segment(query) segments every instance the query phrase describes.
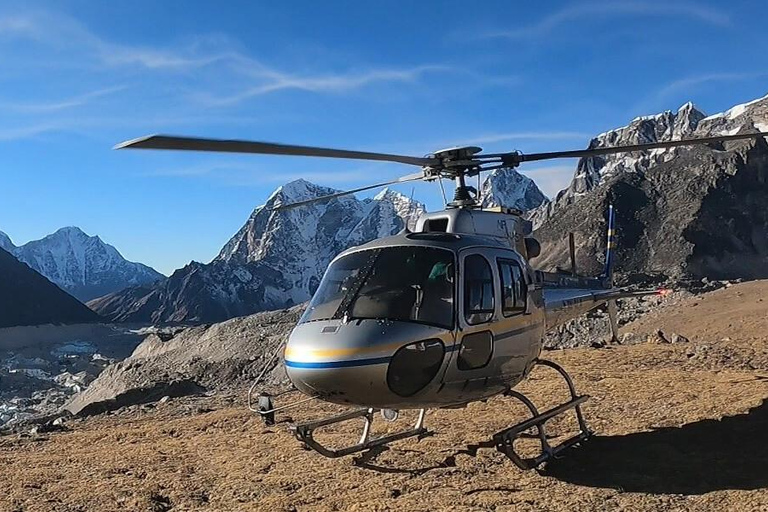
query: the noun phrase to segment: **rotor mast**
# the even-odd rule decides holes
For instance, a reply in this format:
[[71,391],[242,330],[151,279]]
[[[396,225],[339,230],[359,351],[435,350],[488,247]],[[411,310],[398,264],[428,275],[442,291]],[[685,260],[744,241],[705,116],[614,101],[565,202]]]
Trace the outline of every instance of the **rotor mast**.
[[455,186],[454,199],[445,206],[451,208],[471,208],[477,206],[477,190],[473,187],[466,184],[466,178],[479,174],[482,170],[476,155],[480,152],[481,148],[473,146],[450,148],[438,151],[431,156],[439,161],[438,165],[424,167],[426,179],[444,178],[453,179]]

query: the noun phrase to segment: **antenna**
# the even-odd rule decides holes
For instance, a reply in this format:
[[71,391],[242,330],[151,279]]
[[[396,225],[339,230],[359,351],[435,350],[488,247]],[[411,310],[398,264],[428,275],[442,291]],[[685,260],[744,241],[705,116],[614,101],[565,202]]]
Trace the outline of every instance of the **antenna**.
[[445,204],[449,203],[448,202],[443,183],[443,179],[441,176],[438,180],[438,181],[441,191],[444,205]]

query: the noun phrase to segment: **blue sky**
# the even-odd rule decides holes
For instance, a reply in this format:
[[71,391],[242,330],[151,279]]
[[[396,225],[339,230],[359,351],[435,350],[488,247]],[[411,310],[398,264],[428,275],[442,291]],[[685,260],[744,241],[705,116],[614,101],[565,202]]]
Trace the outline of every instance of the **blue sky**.
[[[116,246],[128,258],[149,264],[166,274],[192,260],[207,262],[280,183],[299,177],[337,188],[351,188],[413,172],[399,165],[288,158],[158,152],[111,151],[116,142],[151,133],[162,133],[261,140],[421,155],[446,146],[472,142],[492,151],[517,149],[531,151],[584,148],[594,134],[625,124],[635,116],[677,108],[689,99],[708,114],[768,94],[768,44],[764,31],[768,3],[757,1],[706,2],[647,1],[587,2],[454,2],[250,1],[208,2],[184,0],[115,2],[62,0],[21,3],[0,2],[0,227],[18,244],[41,237],[64,225],[76,225]],[[576,162],[560,161],[526,168],[548,195],[567,184]],[[418,184],[414,195],[434,209],[441,205],[438,187]],[[398,189],[410,195],[411,184]]]

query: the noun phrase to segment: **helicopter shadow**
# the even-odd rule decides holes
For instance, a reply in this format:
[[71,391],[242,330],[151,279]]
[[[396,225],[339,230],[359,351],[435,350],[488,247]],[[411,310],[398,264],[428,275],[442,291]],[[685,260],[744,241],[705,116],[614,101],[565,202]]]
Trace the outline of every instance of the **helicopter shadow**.
[[[456,467],[456,457],[460,455],[467,455],[471,457],[476,457],[479,449],[494,448],[496,444],[492,441],[485,441],[475,444],[468,445],[465,449],[459,450],[446,457],[443,461],[433,465],[416,468],[402,468],[379,465],[375,464],[374,462],[378,456],[390,448],[383,446],[377,447],[367,451],[353,460],[354,464],[359,467],[378,472],[383,473],[408,474],[412,476],[420,476],[436,469]],[[402,449],[399,451],[411,451]]]
[[677,427],[656,429],[652,431],[613,436],[594,436],[580,446],[564,451],[562,457],[549,462],[541,473],[565,482],[589,487],[612,488],[627,492],[697,495],[719,490],[754,490],[768,487],[768,401],[764,399],[763,403],[744,414],[713,420],[703,420]]

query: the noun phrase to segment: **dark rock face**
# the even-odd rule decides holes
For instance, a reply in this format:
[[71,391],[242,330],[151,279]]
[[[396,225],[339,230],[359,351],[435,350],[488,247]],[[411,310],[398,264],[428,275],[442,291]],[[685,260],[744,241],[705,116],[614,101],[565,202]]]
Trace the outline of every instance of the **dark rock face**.
[[98,315],[25,264],[19,261],[7,251],[0,249],[0,327],[47,324],[51,323],[70,324],[99,321]]
[[[768,145],[764,137],[715,145],[686,147],[654,152],[649,156],[625,155],[581,160],[571,186],[560,194],[555,202],[534,214],[535,236],[543,243],[542,257],[535,262],[541,269],[568,265],[567,232],[575,232],[577,241],[577,261],[580,272],[596,274],[602,270],[605,241],[605,213],[610,202],[616,207],[618,251],[617,270],[624,273],[643,274],[675,279],[751,279],[768,277],[768,154]],[[768,97],[707,118],[685,105],[677,115],[668,113],[635,121],[629,126],[602,135],[593,141],[592,146],[635,143],[761,130],[768,124]]]
[[89,302],[88,306],[113,322],[123,322],[184,323],[215,322],[249,314],[262,309],[275,309],[285,305],[265,297],[266,286],[279,284],[282,280],[268,265],[257,263],[248,263],[233,265],[220,261],[215,261],[208,265],[193,262],[175,272],[167,279],[151,286],[129,288]]

